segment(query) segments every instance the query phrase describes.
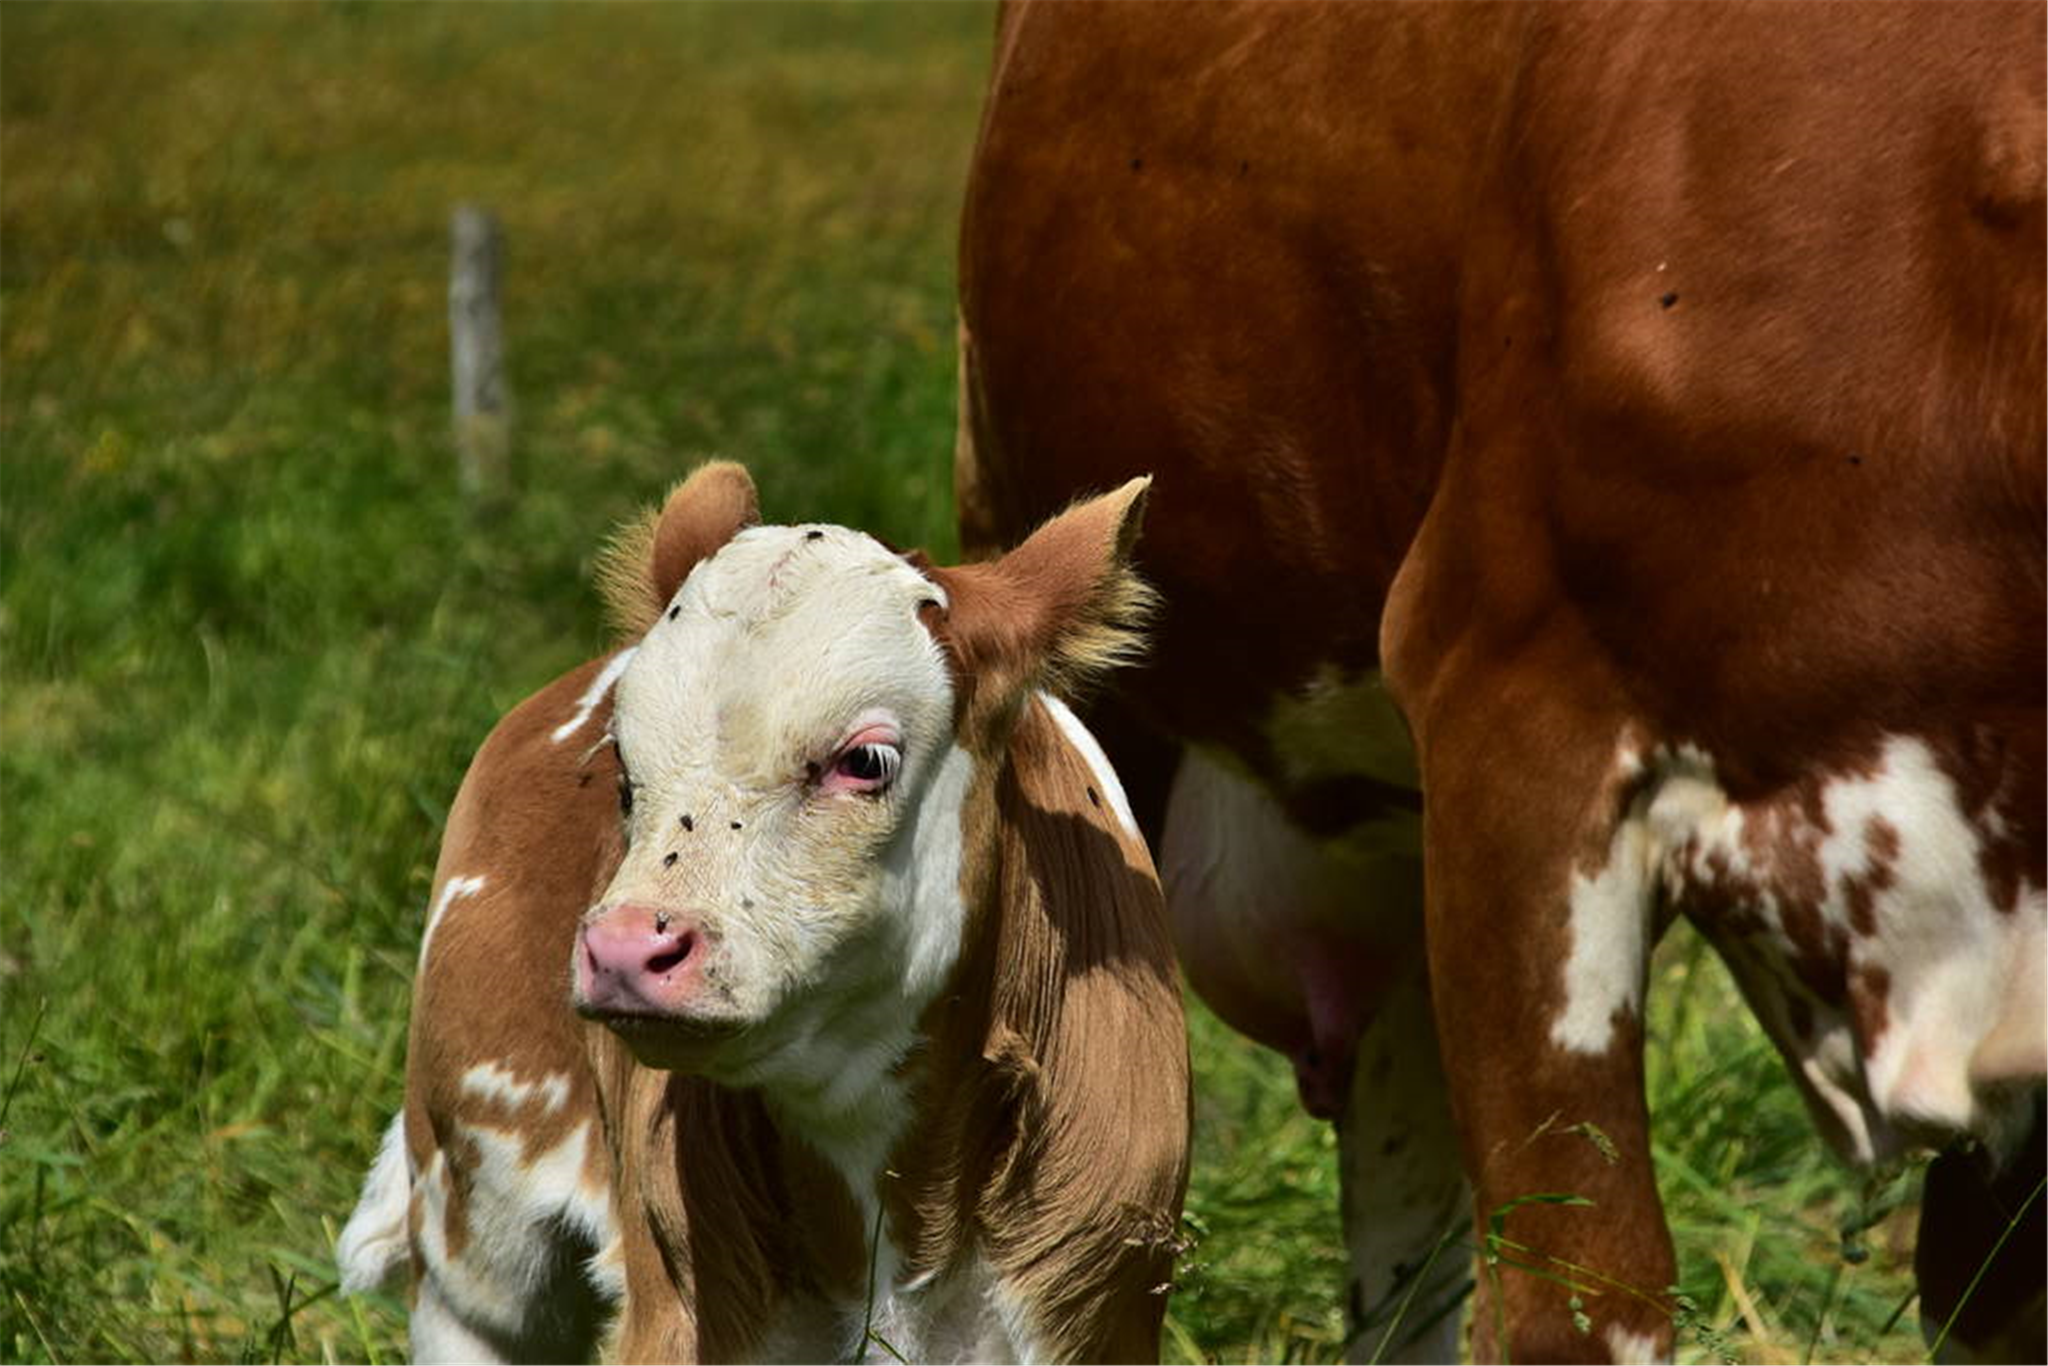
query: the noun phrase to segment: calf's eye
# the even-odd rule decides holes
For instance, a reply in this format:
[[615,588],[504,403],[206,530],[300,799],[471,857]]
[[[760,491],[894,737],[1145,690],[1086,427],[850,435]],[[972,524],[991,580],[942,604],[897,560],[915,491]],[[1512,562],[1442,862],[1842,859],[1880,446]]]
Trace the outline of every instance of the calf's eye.
[[901,766],[901,752],[894,746],[882,743],[868,743],[854,746],[843,752],[835,764],[834,775],[845,781],[845,786],[859,790],[879,790],[893,780]]

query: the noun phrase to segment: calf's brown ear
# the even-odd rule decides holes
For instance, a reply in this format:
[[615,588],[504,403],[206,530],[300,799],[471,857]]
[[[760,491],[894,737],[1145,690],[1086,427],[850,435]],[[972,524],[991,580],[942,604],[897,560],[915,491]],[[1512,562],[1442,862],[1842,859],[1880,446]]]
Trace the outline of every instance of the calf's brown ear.
[[671,491],[658,512],[651,508],[619,529],[597,558],[596,577],[612,624],[623,636],[638,636],[649,628],[697,563],[715,553],[741,530],[760,522],[757,491],[744,466],[726,460],[703,463]]
[[976,710],[1003,706],[1036,687],[1071,698],[1110,669],[1134,661],[1144,650],[1146,625],[1157,606],[1157,596],[1129,564],[1151,482],[1144,476],[1106,494],[1079,503],[1045,523],[1024,542],[997,560],[929,571],[948,594],[943,630]]

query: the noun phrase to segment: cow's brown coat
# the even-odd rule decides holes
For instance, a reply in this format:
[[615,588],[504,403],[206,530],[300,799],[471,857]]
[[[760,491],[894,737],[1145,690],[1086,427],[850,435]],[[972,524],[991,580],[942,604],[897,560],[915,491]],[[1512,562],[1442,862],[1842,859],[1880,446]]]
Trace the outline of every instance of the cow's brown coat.
[[[1168,602],[1151,667],[1124,689],[1146,719],[1175,738],[1229,751],[1308,829],[1342,829],[1389,794],[1291,789],[1265,721],[1324,672],[1383,668],[1416,736],[1426,797],[1429,952],[1439,1027],[1480,1216],[1531,1191],[1577,1191],[1602,1210],[1524,1205],[1506,1220],[1510,1236],[1606,1279],[1597,1321],[1666,1345],[1672,1256],[1649,1169],[1637,1018],[1600,1057],[1548,1048],[1569,878],[1600,865],[1630,791],[1614,765],[1618,737],[1700,747],[1732,800],[1796,809],[1821,783],[1867,770],[1888,734],[1921,737],[1970,818],[1999,907],[2043,886],[2043,9],[2039,4],[1328,4],[1078,5],[1006,4],[962,232],[959,489],[964,540],[1000,542],[1072,495],[1144,471],[1159,476],[1141,564]],[[1798,979],[1881,1033],[1887,983],[1859,976],[1789,882]],[[1612,1345],[1577,1333],[1555,1283],[1511,1275],[1503,1285],[1513,1358],[1580,1357]],[[2039,1031],[1993,1051],[2016,1085],[2038,1084]],[[1689,914],[1727,945],[1745,933],[1699,888]],[[1604,1131],[1623,1159],[1615,1163],[1556,1116]]]

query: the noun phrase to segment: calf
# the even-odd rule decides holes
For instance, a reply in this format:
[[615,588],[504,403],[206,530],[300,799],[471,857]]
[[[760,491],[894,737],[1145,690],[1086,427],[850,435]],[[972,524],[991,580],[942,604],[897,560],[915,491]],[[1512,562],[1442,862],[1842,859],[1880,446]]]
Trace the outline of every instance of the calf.
[[1063,514],[1000,561],[940,569],[840,527],[755,527],[753,488],[736,466],[707,465],[608,558],[608,596],[636,643],[554,683],[510,713],[482,748],[451,813],[417,987],[406,1098],[338,1250],[350,1287],[366,1285],[411,1258],[414,1353],[423,1358],[565,1359],[590,1355],[615,1304],[624,1359],[1132,1359],[1155,1356],[1186,1172],[1188,1105],[1184,1032],[1156,879],[1113,772],[1055,692],[1071,690],[1130,654],[1149,595],[1125,567],[1145,489],[1141,481]]

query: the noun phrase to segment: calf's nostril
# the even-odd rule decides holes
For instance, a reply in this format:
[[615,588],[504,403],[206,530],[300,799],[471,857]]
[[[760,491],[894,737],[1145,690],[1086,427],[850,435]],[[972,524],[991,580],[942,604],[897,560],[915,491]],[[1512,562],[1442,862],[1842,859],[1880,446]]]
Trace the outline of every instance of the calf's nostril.
[[693,933],[684,933],[676,938],[672,945],[647,959],[646,971],[653,975],[665,974],[686,962],[694,948],[696,938]]

